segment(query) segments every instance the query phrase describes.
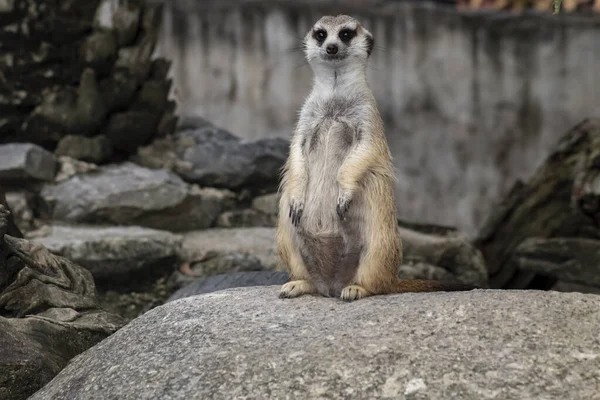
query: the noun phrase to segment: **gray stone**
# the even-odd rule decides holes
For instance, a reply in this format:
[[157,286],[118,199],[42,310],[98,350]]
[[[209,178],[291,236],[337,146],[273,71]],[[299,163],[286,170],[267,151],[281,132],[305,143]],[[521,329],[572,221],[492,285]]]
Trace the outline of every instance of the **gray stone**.
[[185,233],[182,248],[182,258],[191,262],[204,260],[219,255],[231,253],[242,253],[254,255],[258,258],[265,269],[273,270],[277,269],[278,259],[275,249],[275,229],[263,227],[255,227],[251,228],[217,228]]
[[123,285],[136,286],[156,280],[159,276],[169,276],[179,263],[179,256],[182,238],[169,232],[133,226],[129,227],[69,226],[53,225],[44,227],[29,233],[26,237],[35,242],[40,243],[52,253],[63,256],[89,270],[92,274],[98,286],[110,288],[116,285]]
[[174,291],[186,286],[199,279],[222,274],[233,273],[245,271],[260,271],[265,269],[258,258],[252,254],[233,252],[234,253],[214,254],[206,257],[206,259],[185,264],[171,275],[168,281],[168,286],[170,290]]
[[457,280],[455,276],[447,270],[441,267],[428,264],[421,262],[414,263],[404,264],[399,267],[398,277],[402,279],[424,279],[428,280],[451,281]]
[[123,46],[129,45],[135,38],[139,30],[141,9],[140,9],[139,5],[130,3],[129,4],[123,5],[117,8],[112,17],[112,24],[116,33],[118,45]]
[[[404,262],[408,264],[413,263],[422,263],[444,268],[462,282],[484,288],[488,286],[488,277],[486,264],[481,252],[460,233],[448,230],[444,233],[425,233],[403,227],[399,227],[400,234],[403,244]],[[427,226],[427,230],[436,228]]]
[[98,31],[93,33],[85,39],[81,49],[81,55],[84,62],[95,69],[104,72],[108,72],[113,63],[116,59],[118,49],[116,37],[112,32],[106,31]]
[[259,196],[258,196],[252,200],[252,208],[253,208],[266,214],[275,216],[278,214],[279,198],[279,193],[271,193]]
[[564,281],[585,285],[600,287],[600,240],[581,238],[530,238],[523,241],[514,251],[513,260],[520,270],[532,272]]
[[108,123],[102,132],[110,141],[116,150],[129,153],[136,151],[138,147],[146,144],[153,137],[161,115],[145,111],[126,111],[124,112],[115,114],[110,117]]
[[242,209],[236,210],[227,211],[220,215],[215,226],[226,228],[253,227],[272,227],[276,226],[276,218],[272,215],[266,214],[254,209]]
[[276,188],[280,175],[280,171],[287,157],[289,142],[281,138],[270,138],[248,142],[242,141],[237,137],[226,131],[211,125],[193,130],[185,130],[178,133],[176,152],[179,157],[187,166],[176,165],[175,171],[188,181],[202,185],[235,189],[259,187],[264,190]]
[[232,288],[243,287],[260,286],[281,285],[285,283],[289,280],[289,276],[287,272],[279,271],[243,271],[245,272],[230,273],[213,276],[203,279],[198,279],[178,290],[169,297],[167,302],[198,295]]
[[31,206],[32,202],[32,194],[24,191],[20,191],[16,192],[6,192],[6,200],[14,218],[16,224],[22,231],[26,232],[34,228],[36,224],[33,210]]
[[99,164],[109,161],[113,151],[110,140],[106,136],[100,135],[93,137],[87,137],[75,135],[67,135],[60,140],[54,154],[58,156],[68,156],[78,160],[92,163]]
[[94,281],[89,271],[62,257],[53,255],[44,247],[30,241],[5,235],[9,213],[0,203],[0,399],[25,399],[55,376],[71,358],[105,338],[124,325],[125,321],[118,316],[100,309],[96,302]]
[[151,170],[128,162],[120,164],[113,164],[85,174],[75,175],[63,182],[45,186],[40,193],[41,211],[45,217],[58,221],[82,223],[98,223],[103,222],[124,225],[136,225],[171,231],[185,231],[197,229],[205,229],[213,225],[222,212],[232,207],[234,200],[234,194],[228,191],[191,186],[182,181],[177,175],[165,170]]
[[53,180],[57,169],[57,163],[53,155],[39,146],[32,144],[24,144],[17,143],[11,144],[0,145],[0,181],[10,181],[14,182],[31,179],[49,181]]
[[597,397],[600,374],[600,343],[597,336],[600,319],[600,296],[552,292],[475,290],[471,292],[429,293],[378,296],[348,303],[335,299],[309,296],[288,300],[277,298],[279,286],[230,289],[174,301],[149,311],[94,347],[74,359],[59,375],[33,396],[31,400],[74,398],[168,399],[248,399],[280,398],[377,399],[385,398],[472,399],[499,398],[506,400],[551,399],[592,399]]
[[84,162],[73,158],[68,156],[58,156],[58,162],[59,164],[58,171],[54,179],[56,183],[65,181],[76,175],[88,173],[89,172],[98,170],[98,166],[96,164]]

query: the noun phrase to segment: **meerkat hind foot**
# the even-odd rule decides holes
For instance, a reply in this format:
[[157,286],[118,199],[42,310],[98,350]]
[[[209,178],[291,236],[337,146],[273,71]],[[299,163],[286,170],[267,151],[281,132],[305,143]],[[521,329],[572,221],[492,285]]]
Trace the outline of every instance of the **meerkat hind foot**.
[[279,295],[280,298],[294,298],[300,296],[304,294],[311,294],[315,292],[315,288],[313,284],[306,280],[293,280],[282,285]]
[[361,286],[357,285],[351,285],[346,287],[342,290],[340,298],[345,301],[349,302],[361,299],[365,297],[369,296],[369,292]]

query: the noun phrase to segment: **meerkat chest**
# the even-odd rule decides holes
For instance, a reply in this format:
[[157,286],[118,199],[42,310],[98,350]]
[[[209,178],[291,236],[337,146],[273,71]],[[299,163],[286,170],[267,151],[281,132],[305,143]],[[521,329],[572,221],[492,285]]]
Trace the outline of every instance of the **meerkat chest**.
[[304,149],[305,153],[318,157],[339,157],[344,155],[360,137],[360,125],[361,117],[364,113],[362,105],[355,98],[343,97],[333,97],[328,99],[324,99],[314,102],[310,109],[307,120],[309,128],[304,134]]

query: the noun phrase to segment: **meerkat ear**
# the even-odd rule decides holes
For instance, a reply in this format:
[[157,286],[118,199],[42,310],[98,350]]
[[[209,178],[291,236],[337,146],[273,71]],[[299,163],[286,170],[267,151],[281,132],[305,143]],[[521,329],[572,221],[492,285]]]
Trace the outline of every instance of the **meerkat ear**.
[[374,40],[373,36],[369,31],[365,29],[366,40],[367,48],[367,52],[368,56],[370,56],[372,52],[374,45]]

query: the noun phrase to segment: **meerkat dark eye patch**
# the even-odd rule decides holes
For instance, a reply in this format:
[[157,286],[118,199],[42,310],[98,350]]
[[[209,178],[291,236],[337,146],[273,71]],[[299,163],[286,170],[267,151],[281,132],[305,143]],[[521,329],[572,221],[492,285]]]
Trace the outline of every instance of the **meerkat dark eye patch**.
[[327,33],[325,30],[321,29],[315,29],[313,33],[313,37],[319,44],[319,45],[323,43],[323,42],[327,37]]
[[352,30],[347,28],[343,29],[339,32],[339,38],[344,42],[348,42],[354,38],[357,34],[356,30]]

